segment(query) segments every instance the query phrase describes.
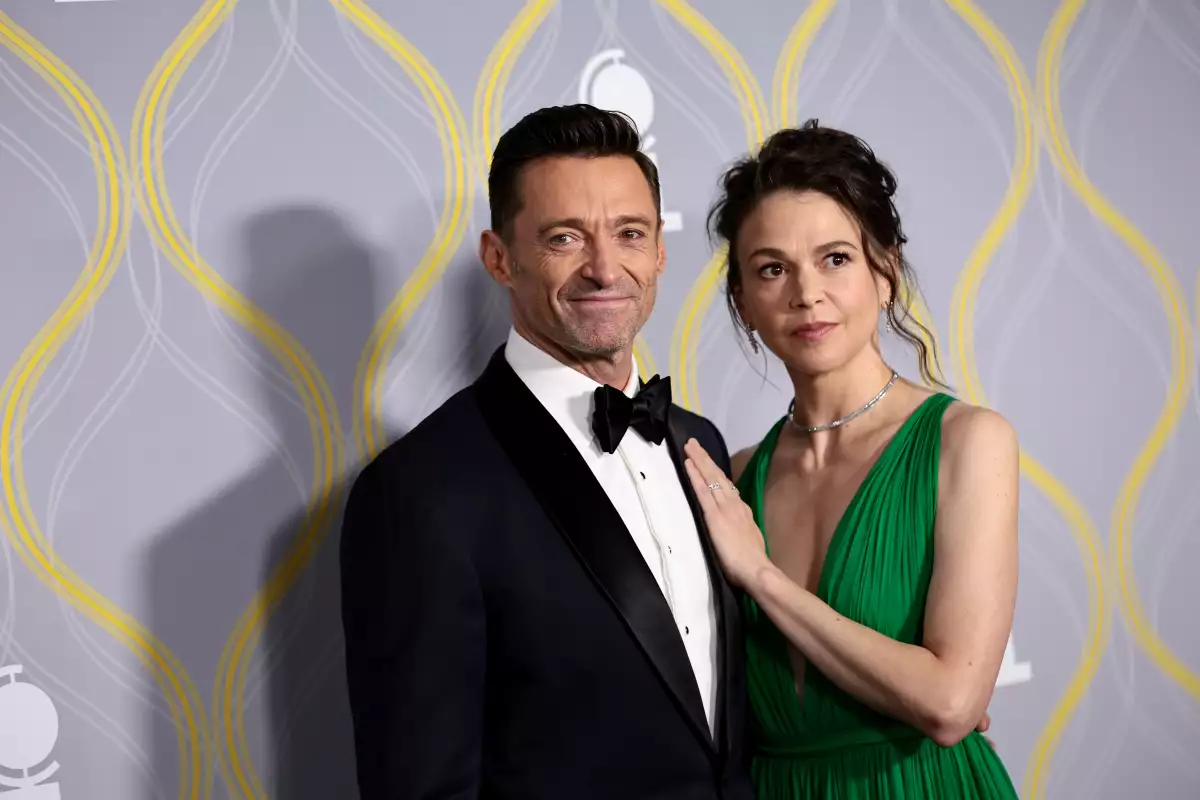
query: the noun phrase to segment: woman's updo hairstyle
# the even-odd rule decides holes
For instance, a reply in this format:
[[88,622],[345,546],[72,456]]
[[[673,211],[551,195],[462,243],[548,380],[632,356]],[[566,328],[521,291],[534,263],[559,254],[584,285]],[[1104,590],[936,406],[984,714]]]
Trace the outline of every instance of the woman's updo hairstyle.
[[893,330],[917,351],[921,376],[927,383],[944,387],[938,376],[936,346],[929,330],[911,315],[911,299],[919,294],[914,274],[902,251],[907,240],[893,199],[898,185],[894,176],[862,139],[840,130],[820,126],[815,118],[798,127],[780,130],[767,139],[758,152],[735,163],[720,179],[721,194],[708,213],[708,225],[711,236],[728,244],[727,303],[733,323],[749,337],[751,333],[736,308],[735,297],[741,286],[741,273],[737,258],[737,237],[746,219],[766,197],[776,192],[820,192],[835,201],[856,221],[862,233],[862,249],[872,270],[889,284],[891,301],[884,310]]

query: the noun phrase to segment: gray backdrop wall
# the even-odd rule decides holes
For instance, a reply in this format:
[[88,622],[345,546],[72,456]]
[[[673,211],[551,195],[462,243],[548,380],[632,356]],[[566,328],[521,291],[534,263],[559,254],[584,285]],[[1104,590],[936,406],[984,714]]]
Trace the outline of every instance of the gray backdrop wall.
[[[388,0],[0,1],[0,362],[7,377],[0,392],[0,798],[354,798],[338,621],[335,546],[342,491],[359,464],[473,378],[506,330],[507,305],[479,268],[473,250],[486,218],[486,158],[500,131],[535,106],[585,100],[628,111],[642,127],[663,174],[669,268],[654,317],[638,347],[648,370],[669,373],[683,404],[711,416],[737,448],[753,443],[786,408],[786,381],[778,364],[756,364],[741,350],[721,306],[719,267],[702,228],[719,169],[777,127],[813,116],[864,136],[899,173],[901,206],[946,374],[962,398],[997,408],[1017,425],[1023,444],[1020,593],[1012,640],[992,706],[996,744],[1025,798],[1200,797],[1200,646],[1191,576],[1200,553],[1200,403],[1196,391],[1196,130],[1200,128],[1200,4],[1190,2],[897,0],[808,2],[457,0],[419,4]],[[914,376],[912,356],[889,340],[893,360]]]

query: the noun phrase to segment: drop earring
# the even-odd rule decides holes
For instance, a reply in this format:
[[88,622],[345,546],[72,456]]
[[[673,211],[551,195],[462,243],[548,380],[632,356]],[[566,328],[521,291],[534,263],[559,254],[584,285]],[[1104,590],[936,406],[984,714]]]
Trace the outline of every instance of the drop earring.
[[885,331],[890,334],[892,332],[893,328],[891,320],[893,306],[893,302],[889,301],[883,308],[885,316]]
[[760,349],[759,344],[752,328],[747,327],[746,332],[747,338],[752,350],[756,354],[758,354]]

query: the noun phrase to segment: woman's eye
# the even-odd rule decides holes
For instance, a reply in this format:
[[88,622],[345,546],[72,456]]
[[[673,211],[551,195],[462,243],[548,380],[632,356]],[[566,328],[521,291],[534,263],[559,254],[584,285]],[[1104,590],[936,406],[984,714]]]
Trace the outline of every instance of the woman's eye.
[[837,253],[831,253],[828,257],[832,266],[837,267],[843,266],[851,260],[848,254],[839,252]]
[[775,263],[763,265],[759,270],[760,274],[765,277],[777,277],[783,274],[784,269],[782,264]]

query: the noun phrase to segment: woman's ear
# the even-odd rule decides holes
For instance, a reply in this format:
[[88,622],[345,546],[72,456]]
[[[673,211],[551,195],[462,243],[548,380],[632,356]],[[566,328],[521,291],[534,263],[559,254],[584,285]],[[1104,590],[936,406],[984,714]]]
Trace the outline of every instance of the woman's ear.
[[875,273],[875,280],[881,308],[886,308],[900,298],[894,296],[892,286],[900,287],[900,269],[901,255],[898,247],[892,247],[885,251],[878,260],[880,270]]
[[755,331],[757,328],[755,321],[745,303],[742,288],[740,283],[731,286],[729,290],[733,306],[743,326],[747,331]]

